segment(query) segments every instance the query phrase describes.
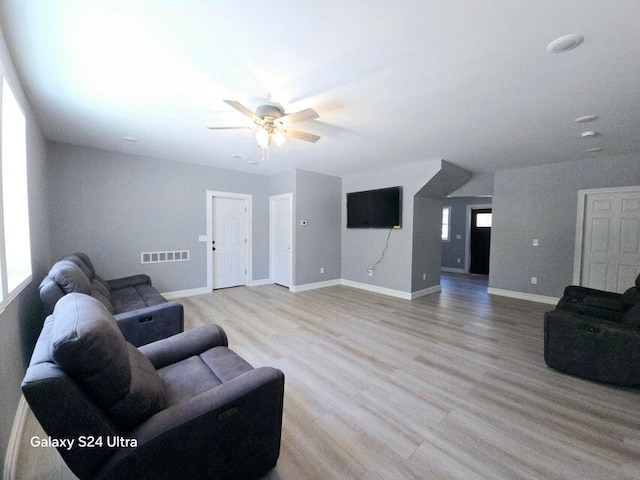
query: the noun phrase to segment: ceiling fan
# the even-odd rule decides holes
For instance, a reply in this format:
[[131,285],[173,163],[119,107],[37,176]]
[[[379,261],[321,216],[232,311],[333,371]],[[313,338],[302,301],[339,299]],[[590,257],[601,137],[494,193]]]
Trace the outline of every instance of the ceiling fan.
[[254,122],[254,126],[207,127],[209,129],[215,130],[236,129],[256,129],[256,140],[260,148],[266,149],[270,146],[272,142],[279,146],[283,144],[285,137],[290,137],[314,143],[318,141],[321,137],[310,133],[291,128],[290,124],[319,118],[318,113],[311,108],[309,108],[290,114],[285,113],[283,107],[276,103],[271,103],[261,105],[256,109],[255,113],[237,101],[231,100],[222,100],[226,103],[248,117]]

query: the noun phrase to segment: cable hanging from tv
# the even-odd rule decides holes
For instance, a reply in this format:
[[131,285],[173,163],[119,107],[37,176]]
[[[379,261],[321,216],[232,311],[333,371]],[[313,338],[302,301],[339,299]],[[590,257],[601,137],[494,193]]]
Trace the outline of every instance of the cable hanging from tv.
[[383,249],[380,257],[373,265],[369,270],[373,272],[378,264],[382,261],[385,255],[387,249],[389,245],[389,241],[391,233],[394,229],[396,227],[392,227],[391,229],[390,227],[388,234],[386,238],[385,245]]

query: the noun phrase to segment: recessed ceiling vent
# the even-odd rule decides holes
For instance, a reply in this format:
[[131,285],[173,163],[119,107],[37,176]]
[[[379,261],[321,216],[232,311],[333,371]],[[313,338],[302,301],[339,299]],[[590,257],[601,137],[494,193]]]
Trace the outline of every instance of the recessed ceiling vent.
[[550,43],[547,47],[547,52],[552,53],[562,53],[573,49],[580,45],[584,40],[584,36],[580,34],[568,34],[556,39]]

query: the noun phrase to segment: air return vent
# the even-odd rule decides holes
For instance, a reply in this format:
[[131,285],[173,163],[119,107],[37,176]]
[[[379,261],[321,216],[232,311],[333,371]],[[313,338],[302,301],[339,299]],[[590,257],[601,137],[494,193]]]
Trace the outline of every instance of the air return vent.
[[185,251],[176,251],[154,252],[141,252],[141,264],[154,263],[160,263],[182,261],[189,261],[189,251],[187,250]]

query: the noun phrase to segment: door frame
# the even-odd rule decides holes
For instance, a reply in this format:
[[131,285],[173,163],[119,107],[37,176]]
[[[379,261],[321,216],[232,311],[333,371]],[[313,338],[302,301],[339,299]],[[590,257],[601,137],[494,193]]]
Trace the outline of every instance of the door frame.
[[294,248],[293,236],[294,234],[294,225],[293,220],[294,216],[293,209],[293,193],[287,193],[283,194],[275,195],[269,197],[269,278],[271,283],[274,283],[273,275],[275,260],[275,247],[273,221],[273,201],[284,199],[289,199],[290,211],[289,209],[290,236],[289,240],[291,246],[289,256],[290,254],[290,268],[289,275],[290,281],[289,290],[293,285],[293,270]]
[[584,189],[578,190],[578,201],[577,208],[576,229],[573,276],[572,285],[581,285],[583,251],[584,241],[584,225],[587,202],[587,196],[595,194],[610,193],[640,192],[640,186],[627,186],[625,187],[617,187],[590,189]]
[[493,204],[471,204],[466,206],[466,215],[465,248],[465,273],[469,274],[470,268],[470,235],[471,227],[472,211],[482,209],[491,209],[493,214]]
[[245,285],[250,284],[249,279],[253,279],[252,272],[252,194],[244,194],[206,190],[206,225],[207,247],[206,262],[207,260],[207,290],[213,290],[213,255],[211,247],[213,239],[213,202],[214,198],[218,198],[241,199],[245,200],[245,204],[247,211],[245,230],[247,238],[245,246],[245,262],[246,268],[245,281]]

